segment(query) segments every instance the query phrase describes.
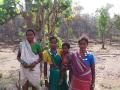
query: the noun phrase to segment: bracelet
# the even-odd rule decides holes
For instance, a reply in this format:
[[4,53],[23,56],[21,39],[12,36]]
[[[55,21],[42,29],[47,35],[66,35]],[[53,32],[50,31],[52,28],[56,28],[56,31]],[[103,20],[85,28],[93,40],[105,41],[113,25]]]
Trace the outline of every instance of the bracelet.
[[47,76],[46,78],[45,76],[44,80],[48,80]]
[[48,79],[45,79],[46,82]]

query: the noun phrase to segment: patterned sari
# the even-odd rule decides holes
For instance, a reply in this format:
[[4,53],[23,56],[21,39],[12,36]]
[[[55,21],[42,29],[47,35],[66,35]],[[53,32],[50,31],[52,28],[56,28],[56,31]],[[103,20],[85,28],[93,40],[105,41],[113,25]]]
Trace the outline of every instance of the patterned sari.
[[91,82],[92,78],[91,71],[90,65],[89,67],[79,56],[79,53],[77,52],[73,54],[72,53],[71,65],[72,73],[72,77],[70,85],[70,88],[68,89],[73,90],[90,90]]

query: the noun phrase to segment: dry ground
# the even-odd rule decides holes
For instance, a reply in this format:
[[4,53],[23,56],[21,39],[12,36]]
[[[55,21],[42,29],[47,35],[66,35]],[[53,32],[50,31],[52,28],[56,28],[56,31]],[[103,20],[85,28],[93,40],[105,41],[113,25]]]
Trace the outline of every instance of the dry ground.
[[[106,48],[108,49],[104,50],[101,50],[101,45],[99,44],[92,44],[94,43],[90,44],[88,49],[94,54],[96,61],[96,86],[95,90],[120,90],[120,45],[115,45],[115,44],[111,46],[112,45],[107,45]],[[15,84],[17,82],[18,78],[18,71],[20,67],[20,66],[17,60],[16,59],[16,51],[14,50],[16,46],[17,45],[5,45],[4,43],[0,43],[0,87],[7,86],[7,88],[9,84]],[[76,50],[78,48],[74,48],[76,47],[74,43],[72,46],[73,47],[72,50]]]

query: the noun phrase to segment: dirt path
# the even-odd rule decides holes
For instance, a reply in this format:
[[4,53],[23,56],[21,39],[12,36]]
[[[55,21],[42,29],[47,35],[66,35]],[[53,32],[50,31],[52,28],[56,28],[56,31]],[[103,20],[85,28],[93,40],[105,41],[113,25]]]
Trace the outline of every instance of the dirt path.
[[[96,89],[94,90],[120,90],[120,47],[118,46],[111,46],[107,45],[107,49],[105,50],[101,50],[101,45],[97,44],[96,45],[94,44],[90,44],[88,49],[95,55],[96,63]],[[2,78],[0,80],[0,85],[2,82],[2,86],[4,82],[5,83],[10,82],[15,80],[16,78],[12,76],[12,74],[14,75],[18,75],[18,71],[16,70],[19,70],[19,63],[16,59],[16,52],[13,52],[13,50],[15,46],[10,46],[0,45],[0,75]],[[73,49],[72,49],[73,51],[77,49],[75,45],[75,44],[72,45]]]

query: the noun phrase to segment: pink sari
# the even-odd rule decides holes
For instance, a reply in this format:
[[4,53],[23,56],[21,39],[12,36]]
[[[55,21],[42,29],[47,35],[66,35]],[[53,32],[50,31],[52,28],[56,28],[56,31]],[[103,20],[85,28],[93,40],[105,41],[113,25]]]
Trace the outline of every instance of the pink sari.
[[72,77],[69,90],[90,90],[91,82],[92,78],[91,73],[91,69],[79,56],[78,52],[73,54],[72,55],[71,63],[72,71]]

